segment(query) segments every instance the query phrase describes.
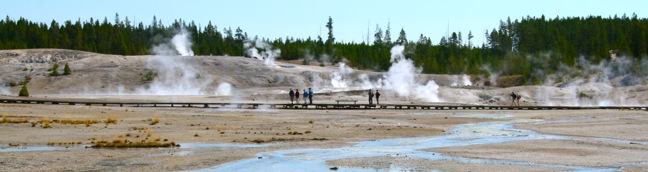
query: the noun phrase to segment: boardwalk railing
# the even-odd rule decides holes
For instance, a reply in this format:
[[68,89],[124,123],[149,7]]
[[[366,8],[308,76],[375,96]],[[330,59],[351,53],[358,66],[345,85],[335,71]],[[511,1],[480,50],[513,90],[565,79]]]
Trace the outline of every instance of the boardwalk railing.
[[502,106],[480,105],[435,105],[413,104],[382,104],[378,105],[360,104],[292,104],[270,103],[217,103],[195,102],[125,102],[103,101],[77,101],[55,100],[17,99],[0,99],[0,103],[9,104],[37,104],[60,105],[74,105],[97,106],[139,107],[183,107],[206,108],[226,108],[249,109],[359,109],[405,109],[448,110],[577,110],[600,109],[635,110],[648,110],[647,106]]

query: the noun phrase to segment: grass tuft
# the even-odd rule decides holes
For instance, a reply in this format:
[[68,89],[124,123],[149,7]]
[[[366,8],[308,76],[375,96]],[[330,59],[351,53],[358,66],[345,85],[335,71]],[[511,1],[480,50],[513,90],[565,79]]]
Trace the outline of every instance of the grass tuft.
[[159,123],[160,121],[161,120],[157,117],[152,117],[154,118],[150,118],[149,121],[150,121],[149,125],[155,125]]
[[117,124],[117,119],[114,117],[109,117],[103,122],[107,125],[112,124]]
[[17,124],[24,123],[28,123],[30,122],[26,119],[22,118],[13,118],[4,116],[3,116],[1,121],[0,119],[0,123],[5,124]]
[[92,147],[95,148],[146,148],[169,147],[178,147],[179,145],[165,138],[154,137],[152,131],[147,128],[139,128],[135,131],[147,136],[145,137],[140,137],[140,135],[134,135],[127,133],[123,135],[119,135],[113,139],[105,140],[95,140],[93,137]]

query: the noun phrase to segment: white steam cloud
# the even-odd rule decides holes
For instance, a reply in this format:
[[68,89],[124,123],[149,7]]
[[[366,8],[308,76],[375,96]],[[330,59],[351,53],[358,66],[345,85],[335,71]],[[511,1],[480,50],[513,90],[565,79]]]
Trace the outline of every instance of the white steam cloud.
[[472,86],[473,83],[472,82],[470,79],[470,76],[463,74],[460,79],[458,75],[453,76],[452,81],[450,85],[450,86],[455,87]]
[[347,66],[345,62],[339,62],[338,65],[338,71],[335,71],[332,75],[331,79],[331,83],[334,88],[348,88],[351,84],[351,80],[349,79],[350,75],[353,71],[352,69]]
[[174,36],[171,40],[176,50],[180,56],[194,56],[194,52],[191,48],[192,44],[190,36],[188,32],[183,27],[179,33]]
[[[195,67],[200,65],[197,60],[193,57],[194,53],[191,49],[192,44],[190,34],[186,29],[182,28],[173,37],[169,42],[158,45],[152,48],[154,56],[147,60],[146,67],[155,71],[156,75],[153,81],[148,86],[136,88],[135,93],[142,95],[203,95],[208,94],[209,86],[213,80],[208,76],[204,76],[200,74],[200,70]],[[229,85],[229,89],[220,89],[217,94],[226,95],[232,94],[224,91],[231,91],[231,85],[228,83],[221,83],[222,86],[224,84]]]
[[361,74],[358,76],[360,88],[364,90],[368,89],[372,89],[377,87],[375,83],[371,81],[368,75],[366,74]]
[[226,82],[222,82],[221,85],[220,83],[216,89],[215,95],[220,96],[231,96],[232,94],[232,85]]
[[260,60],[262,60],[266,66],[273,67],[278,67],[275,63],[276,58],[280,56],[282,50],[278,49],[274,49],[271,45],[260,39],[255,39],[253,40],[246,40],[244,43],[244,47],[246,50],[246,55],[253,58]]
[[488,77],[488,86],[496,86],[497,84],[497,80],[501,73],[501,72],[493,70],[493,68],[489,65],[483,65],[481,69],[485,71],[490,75],[486,76]]
[[439,87],[434,80],[430,80],[424,85],[417,83],[416,76],[421,71],[416,69],[412,60],[405,57],[404,52],[405,47],[401,45],[396,45],[391,50],[391,58],[390,60],[392,64],[387,72],[384,76],[383,87],[396,93],[398,96],[413,97],[429,102],[439,102],[438,91]]
[[[606,106],[629,105],[639,105],[639,101],[635,98],[631,98],[628,94],[628,86],[642,84],[644,76],[638,76],[647,71],[642,68],[637,71],[631,71],[632,65],[636,63],[642,66],[643,61],[637,62],[630,58],[611,55],[611,59],[602,61],[598,64],[594,64],[582,57],[579,59],[578,68],[561,65],[560,70],[555,74],[547,76],[543,87],[538,90],[535,95],[541,105],[558,105],[581,106]],[[549,87],[558,86],[557,90],[553,90]]]
[[[438,91],[439,87],[434,80],[429,80],[424,84],[417,81],[417,76],[421,73],[420,70],[415,67],[413,61],[405,57],[403,53],[405,47],[401,45],[396,45],[391,50],[391,62],[392,64],[387,73],[383,74],[382,78],[378,78],[374,83],[367,74],[359,74],[357,80],[353,80],[351,76],[354,70],[350,68],[343,62],[338,63],[338,69],[331,74],[330,85],[337,90],[362,89],[362,90],[378,88],[382,88],[386,91],[390,91],[394,93],[399,97],[416,98],[428,102],[440,102],[441,100],[438,95]],[[469,76],[465,75],[461,81],[463,85],[472,85]]]

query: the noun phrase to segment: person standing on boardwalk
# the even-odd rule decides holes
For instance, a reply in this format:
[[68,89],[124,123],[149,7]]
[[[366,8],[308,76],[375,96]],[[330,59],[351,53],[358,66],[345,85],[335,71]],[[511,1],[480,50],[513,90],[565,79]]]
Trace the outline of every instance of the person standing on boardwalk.
[[512,99],[512,103],[511,106],[520,106],[520,103],[519,102],[522,97],[522,96],[513,92],[510,95]]
[[312,104],[313,104],[313,92],[312,88],[309,87],[308,90],[309,103]]
[[294,93],[293,89],[290,89],[289,93],[291,104],[293,104],[295,94]]
[[295,101],[298,105],[299,103],[300,94],[298,89],[295,89]]
[[378,90],[378,88],[375,93],[376,101],[377,106],[379,103],[379,98],[381,94],[380,93]]
[[306,89],[303,89],[303,98],[304,104],[307,104],[307,101],[308,93]]
[[368,104],[371,105],[373,104],[373,97],[374,95],[371,89],[368,91]]

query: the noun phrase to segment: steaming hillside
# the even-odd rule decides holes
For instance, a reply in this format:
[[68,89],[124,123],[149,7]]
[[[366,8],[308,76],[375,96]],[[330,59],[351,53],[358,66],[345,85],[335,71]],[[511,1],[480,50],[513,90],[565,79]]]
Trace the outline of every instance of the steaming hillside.
[[[506,105],[511,103],[508,94],[515,92],[523,95],[523,104],[530,105],[638,105],[648,103],[648,87],[643,85],[621,86],[606,82],[582,81],[563,84],[535,86],[497,87],[480,87],[490,80],[460,75],[426,75],[416,74],[415,69],[407,60],[397,55],[393,64],[394,68],[384,73],[378,72],[355,70],[343,64],[336,66],[309,66],[276,61],[274,65],[267,65],[266,61],[254,58],[219,56],[132,56],[110,55],[68,50],[52,49],[30,49],[28,50],[0,50],[0,94],[9,95],[16,95],[22,82],[30,78],[28,86],[31,95],[71,94],[76,95],[213,95],[232,96],[233,89],[239,94],[246,95],[276,93],[282,93],[291,88],[300,88],[313,87],[318,92],[331,92],[379,88],[384,91],[385,97],[391,101],[412,102],[443,102],[481,104],[495,104]],[[48,76],[53,63],[69,64],[73,74],[65,76]],[[355,99],[363,99],[364,92],[354,92]]]
[[[192,57],[170,56],[130,56],[110,55],[68,50],[52,49],[32,49],[28,50],[0,50],[0,84],[10,88],[13,93],[17,92],[17,85],[27,77],[31,78],[29,89],[32,94],[135,94],[147,91],[155,82],[157,77],[168,81],[163,81],[162,85],[177,85],[185,75],[193,75],[185,82],[197,82],[195,83],[184,83],[186,89],[197,89],[194,87],[201,87],[199,93],[206,95],[215,94],[216,90],[221,83],[228,83],[233,87],[239,89],[281,87],[330,87],[332,74],[339,70],[337,66],[326,67],[308,66],[277,62],[277,66],[273,67],[265,65],[263,61],[251,58],[219,56],[198,56]],[[63,64],[68,63],[73,71],[70,76],[48,76],[53,63]],[[376,79],[381,73],[365,71],[356,71],[349,75],[349,78],[355,78],[359,75],[364,74],[370,79]],[[428,75],[423,77],[434,78],[444,85],[449,82],[451,76],[439,75]],[[164,62],[155,61],[156,58],[169,59]],[[162,78],[163,73],[169,71],[175,71],[166,76]],[[192,69],[181,69],[187,66]],[[159,71],[154,70],[159,67]]]

